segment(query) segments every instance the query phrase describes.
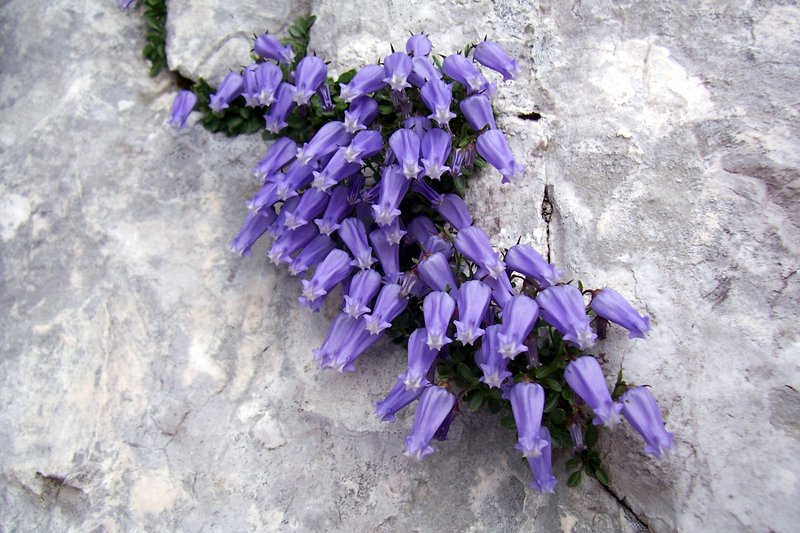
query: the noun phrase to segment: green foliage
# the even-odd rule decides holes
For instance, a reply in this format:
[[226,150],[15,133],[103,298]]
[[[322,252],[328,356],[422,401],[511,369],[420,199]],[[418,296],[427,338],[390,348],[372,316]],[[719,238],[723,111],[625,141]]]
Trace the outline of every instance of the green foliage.
[[302,59],[307,53],[308,45],[310,38],[310,30],[316,20],[316,15],[310,15],[297,17],[287,30],[288,36],[281,41],[283,45],[291,45],[297,59]]
[[142,51],[143,56],[150,62],[150,76],[155,76],[163,69],[167,69],[167,63],[165,47],[166,39],[166,21],[167,15],[166,0],[142,0],[143,9],[142,14],[146,24],[145,37],[146,44]]

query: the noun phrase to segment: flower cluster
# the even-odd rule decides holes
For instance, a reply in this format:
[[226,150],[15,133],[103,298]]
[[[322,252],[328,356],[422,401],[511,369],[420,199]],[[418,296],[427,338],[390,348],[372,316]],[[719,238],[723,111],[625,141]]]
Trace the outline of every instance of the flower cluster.
[[[405,454],[419,459],[433,453],[432,439],[444,440],[461,403],[476,408],[485,403],[494,412],[508,407],[518,435],[517,448],[531,465],[534,490],[551,493],[556,484],[551,468],[552,448],[571,446],[580,455],[596,440],[596,426],[612,427],[623,415],[646,440],[645,452],[660,457],[673,446],[649,389],[627,386],[619,379],[612,396],[597,358],[588,354],[609,320],[628,329],[631,337],[645,337],[650,320],[636,312],[624,298],[611,289],[586,291],[564,282],[563,274],[530,246],[521,243],[501,253],[492,246],[486,233],[475,225],[458,186],[475,169],[490,163],[507,183],[521,178],[526,167],[513,157],[507,138],[497,127],[491,101],[498,87],[482,73],[479,64],[511,80],[518,72],[517,63],[497,44],[487,40],[445,57],[435,55],[425,34],[412,35],[402,50],[332,81],[323,60],[313,55],[297,57],[294,49],[266,33],[255,38],[254,52],[261,59],[239,72],[231,72],[208,100],[209,108],[220,113],[238,98],[248,107],[264,110],[264,128],[277,137],[252,170],[261,186],[247,203],[249,213],[230,247],[239,254],[250,255],[254,243],[265,233],[273,238],[266,257],[276,265],[284,263],[299,280],[298,303],[314,312],[341,287],[340,311],[314,356],[320,367],[352,372],[360,356],[384,336],[406,344],[409,363],[376,409],[379,419],[392,422],[400,410],[417,401],[413,428],[405,443]],[[198,98],[186,90],[176,97],[171,123],[183,127]],[[595,452],[581,460],[601,482],[604,475]],[[299,141],[290,124],[302,121],[318,125]]]

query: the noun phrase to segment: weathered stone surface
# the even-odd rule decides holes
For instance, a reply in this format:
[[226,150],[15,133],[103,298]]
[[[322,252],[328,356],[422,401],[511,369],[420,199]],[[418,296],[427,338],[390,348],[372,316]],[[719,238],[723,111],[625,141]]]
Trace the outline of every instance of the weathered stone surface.
[[[247,171],[265,147],[257,138],[224,139],[197,128],[176,134],[165,125],[174,88],[168,75],[150,80],[140,56],[142,22],[104,1],[4,2],[0,22],[5,77],[0,89],[0,312],[3,334],[0,343],[0,524],[7,530],[361,530],[635,531],[638,525],[613,496],[587,481],[576,491],[561,485],[554,496],[540,496],[524,488],[531,475],[512,447],[514,439],[487,415],[460,416],[448,441],[425,463],[410,462],[399,452],[412,415],[405,412],[394,426],[378,423],[371,412],[404,364],[402,351],[385,344],[370,352],[353,375],[319,372],[309,358],[332,318],[332,308],[311,316],[296,306],[297,283],[265,262],[262,244],[248,260],[225,253],[244,213],[242,202],[256,187]],[[686,8],[653,3],[570,5],[554,2],[338,3],[325,0],[310,6],[319,17],[311,45],[339,71],[388,54],[388,41],[402,47],[407,29],[430,32],[437,50],[447,53],[489,33],[529,66],[521,79],[500,88],[497,108],[515,151],[529,165],[524,182],[505,187],[491,170],[471,182],[469,204],[497,244],[509,245],[518,237],[548,249],[566,271],[590,285],[613,285],[651,313],[655,330],[647,341],[630,342],[616,329],[602,346],[609,376],[623,364],[629,380],[652,385],[677,441],[673,455],[661,463],[643,456],[641,440],[625,427],[604,440],[615,492],[653,531],[793,530],[797,521],[800,383],[798,329],[792,313],[798,302],[797,107],[799,9],[767,3],[738,8],[717,1]],[[186,76],[216,79],[247,60],[250,33],[284,26],[303,4],[172,2],[170,6],[170,62]],[[545,187],[554,212],[549,226],[540,217]],[[39,36],[60,35],[58,48]]]

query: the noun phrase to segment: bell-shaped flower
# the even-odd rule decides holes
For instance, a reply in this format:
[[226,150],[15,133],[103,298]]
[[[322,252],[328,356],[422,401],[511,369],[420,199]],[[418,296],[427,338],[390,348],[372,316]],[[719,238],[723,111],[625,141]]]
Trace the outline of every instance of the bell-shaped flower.
[[611,428],[619,422],[622,405],[612,400],[601,367],[595,358],[591,356],[582,356],[570,362],[564,372],[564,376],[571,389],[591,408],[595,416],[592,422],[596,425],[603,425]]
[[432,50],[432,42],[422,33],[414,34],[406,41],[406,50],[408,55],[416,57],[424,57],[429,55]]
[[440,126],[447,126],[450,120],[457,116],[449,110],[452,102],[452,86],[439,79],[430,79],[419,91],[422,101],[431,112],[428,117],[436,122]]
[[469,143],[464,147],[453,150],[451,159],[450,168],[451,175],[455,176],[460,174],[462,168],[472,168],[476,155],[475,146],[473,143]]
[[449,429],[456,416],[456,412],[455,409],[451,409],[447,416],[436,431],[432,439],[443,441],[447,440]]
[[436,79],[441,80],[443,75],[428,57],[420,57],[416,56],[412,58],[413,69],[408,79],[411,84],[418,88],[423,87],[428,81]]
[[418,389],[430,384],[426,378],[432,365],[438,355],[438,350],[432,349],[426,344],[427,332],[423,327],[414,331],[409,337],[407,348],[408,354],[408,368],[406,372],[401,375],[405,387],[410,390]]
[[441,201],[436,208],[440,215],[452,226],[459,231],[472,225],[473,220],[464,201],[459,195],[452,193],[442,195]]
[[337,335],[337,340],[342,340],[339,345],[327,347],[325,352],[320,351],[315,357],[320,357],[322,368],[332,368],[339,372],[351,372],[355,370],[353,363],[362,353],[377,342],[382,335],[371,336],[364,328],[364,318],[354,319],[344,314],[343,334]]
[[479,380],[491,388],[500,388],[504,381],[513,375],[507,370],[508,360],[498,350],[499,346],[498,333],[500,329],[500,325],[495,324],[487,327],[483,336],[481,346],[476,353],[475,358],[476,362],[483,372],[483,377]]
[[451,242],[444,239],[437,235],[431,235],[422,246],[423,251],[428,254],[442,253],[448,260],[453,256],[453,247]]
[[263,181],[264,180],[285,166],[294,159],[297,148],[295,142],[286,137],[280,137],[273,142],[262,159],[256,165],[252,170],[253,174]]
[[625,328],[629,331],[629,338],[644,338],[646,332],[650,330],[649,317],[640,315],[631,305],[627,300],[614,290],[609,288],[605,288],[594,293],[590,305],[591,309],[599,316],[608,320]]
[[673,433],[667,432],[658,405],[647,387],[634,387],[626,391],[620,398],[622,408],[621,412],[632,426],[639,432],[646,442],[645,453],[661,458],[673,447]]
[[514,447],[523,453],[523,457],[538,457],[549,444],[546,440],[541,438],[540,433],[545,397],[544,389],[540,385],[526,382],[520,382],[513,385],[510,391],[510,400],[518,434],[518,444]]
[[352,269],[350,256],[342,250],[337,249],[333,249],[317,267],[311,280],[302,280],[303,291],[299,299],[300,304],[315,311],[318,310],[324,298],[334,287],[345,279],[350,273]]
[[360,96],[352,101],[348,109],[344,114],[344,123],[346,131],[352,134],[365,129],[374,121],[378,114],[378,104],[374,99],[367,96]]
[[515,77],[518,71],[516,60],[512,59],[500,45],[491,41],[483,41],[476,45],[474,49],[473,56],[476,61],[485,66],[502,74],[505,82]]
[[456,300],[457,304],[459,320],[453,321],[456,328],[456,339],[462,343],[471,345],[485,333],[480,327],[488,308],[491,296],[491,289],[479,280],[470,280],[460,286]]
[[476,94],[466,98],[459,104],[462,112],[466,120],[475,131],[479,131],[488,126],[489,130],[497,128],[491,103],[487,96],[480,94]]
[[340,185],[332,189],[329,201],[322,217],[314,220],[321,234],[329,236],[340,227],[340,222],[351,212],[353,207],[348,198],[349,189],[348,185]]
[[289,263],[291,260],[290,256],[311,242],[318,234],[317,228],[312,223],[293,230],[288,230],[282,233],[273,243],[267,255],[268,259],[274,264],[277,265],[283,262]]
[[249,211],[237,235],[229,244],[231,250],[243,256],[248,256],[252,254],[251,248],[255,242],[277,218],[277,214],[272,210],[265,210],[264,214],[257,212]]
[[483,277],[483,282],[491,288],[492,292],[492,299],[501,310],[511,301],[515,294],[509,278],[506,272],[501,272],[495,279],[489,276]]
[[376,413],[380,420],[386,422],[394,422],[396,413],[409,404],[418,399],[424,390],[424,388],[412,389],[407,389],[404,383],[404,378],[401,376],[386,398],[376,403]]
[[284,201],[292,197],[297,196],[297,191],[301,190],[311,183],[313,177],[312,173],[312,169],[309,165],[304,165],[298,161],[295,161],[289,165],[289,167],[283,179],[276,182],[277,186],[277,193],[279,198]]
[[379,65],[370,64],[363,67],[356,73],[349,83],[345,84],[340,84],[340,96],[345,102],[349,103],[360,96],[377,91],[383,88],[387,83],[383,81],[384,77],[384,68]]
[[534,249],[530,245],[519,244],[510,248],[507,252],[504,259],[507,266],[511,269],[535,280],[541,289],[555,285],[561,281],[562,275],[561,271],[551,264]]
[[307,224],[324,211],[328,203],[330,197],[327,192],[320,191],[314,188],[308,188],[301,196],[298,204],[293,211],[287,213],[284,223],[289,230],[293,230]]
[[534,479],[528,486],[540,493],[553,493],[558,480],[552,475],[552,450],[551,437],[547,427],[541,426],[539,436],[540,441],[544,441],[548,444],[542,448],[541,453],[537,456],[531,456],[527,457]]
[[344,303],[343,312],[355,318],[370,312],[370,304],[381,285],[381,276],[376,270],[363,270],[354,275],[350,282],[348,294],[344,296]]
[[536,300],[540,308],[541,317],[560,332],[565,340],[577,346],[582,350],[588,349],[595,344],[597,336],[590,326],[590,320],[585,311],[583,297],[578,289],[570,285],[559,285],[546,288],[538,293]]
[[389,85],[393,91],[401,91],[405,88],[410,86],[407,79],[412,70],[413,66],[411,59],[405,52],[396,52],[391,54],[384,59],[384,70],[385,76],[382,80]]
[[429,445],[433,436],[451,411],[456,401],[456,397],[446,389],[438,386],[429,386],[424,389],[419,399],[411,435],[406,439],[404,454],[408,456],[420,459],[434,452],[433,448]]
[[347,146],[343,155],[344,159],[349,163],[363,164],[363,159],[372,157],[380,152],[383,148],[383,139],[380,133],[374,130],[369,130],[365,131],[359,131],[353,138],[352,142]]
[[469,226],[460,230],[455,240],[455,247],[460,253],[482,268],[487,271],[489,276],[493,278],[498,278],[501,274],[505,273],[505,264],[501,261],[498,253],[493,249],[485,232],[480,228],[473,226]]
[[479,135],[476,146],[478,154],[482,157],[500,172],[503,177],[502,182],[507,183],[525,170],[525,165],[516,162],[510,149],[507,141],[503,133],[496,129],[490,129]]
[[425,133],[431,129],[432,125],[431,121],[427,118],[423,116],[413,116],[404,120],[403,127],[412,131],[413,131],[422,139]]
[[388,225],[381,227],[381,231],[385,234],[386,242],[390,245],[399,245],[407,232],[404,230],[398,217]]
[[530,333],[538,317],[539,307],[533,299],[524,295],[516,295],[503,307],[502,322],[498,336],[499,343],[498,350],[502,356],[510,360],[520,353],[529,349],[523,343]]
[[325,80],[327,75],[327,67],[322,59],[316,56],[307,56],[300,60],[296,67],[295,76],[295,85],[293,95],[294,102],[298,105],[307,105],[310,99],[320,86]]
[[439,231],[429,217],[422,215],[416,217],[409,222],[407,227],[409,236],[412,240],[421,246],[423,246],[428,237],[438,235]]
[[309,142],[305,143],[303,147],[297,150],[297,159],[304,164],[312,163],[327,155],[335,152],[339,147],[347,145],[351,140],[352,136],[346,131],[346,127],[344,123],[337,121],[331,121],[324,124],[315,134]]
[[377,224],[381,226],[389,226],[400,214],[399,205],[406,193],[411,183],[405,178],[396,165],[392,165],[384,167],[378,184],[379,196],[377,204],[372,206],[373,215]]
[[215,112],[219,112],[229,107],[229,103],[241,94],[243,86],[243,79],[241,75],[237,73],[232,72],[227,75],[214,94],[210,96],[209,108]]
[[287,125],[286,119],[296,105],[293,99],[293,88],[291,84],[284,82],[279,85],[275,93],[275,100],[271,105],[268,114],[264,116],[266,123],[266,129],[272,133],[277,134]]
[[186,90],[182,90],[177,93],[173,103],[173,106],[170,120],[170,124],[175,127],[181,129],[185,128],[187,125],[187,120],[197,102],[197,97],[190,91]]
[[427,335],[426,343],[430,349],[438,351],[444,346],[453,341],[446,335],[449,324],[455,310],[456,304],[455,300],[448,294],[442,291],[433,291],[424,298],[423,309],[425,328]]
[[449,77],[465,87],[470,93],[483,92],[488,92],[490,89],[490,85],[486,79],[480,72],[478,68],[472,60],[461,55],[453,54],[446,57],[443,63],[442,68],[443,72]]
[[457,285],[447,258],[443,253],[434,253],[426,256],[417,264],[416,269],[417,274],[422,281],[429,287],[434,290],[449,292],[452,290],[457,290]]
[[333,241],[327,235],[317,235],[309,244],[305,246],[295,258],[291,262],[289,266],[289,273],[293,276],[303,275],[308,269],[315,266],[324,259],[335,246]]
[[379,294],[375,305],[371,314],[365,315],[365,326],[372,335],[376,335],[391,326],[391,322],[405,309],[408,303],[408,297],[401,295],[401,285],[391,283],[383,286]]
[[451,149],[451,135],[440,128],[434,128],[426,132],[421,141],[422,162],[424,169],[424,174],[434,180],[440,180],[441,175],[450,168],[446,165]]
[[261,212],[267,209],[273,209],[278,214],[275,222],[268,227],[267,232],[275,238],[279,238],[285,232],[289,231],[284,224],[285,218],[287,213],[294,209],[299,201],[299,198],[295,196],[285,201],[279,208],[273,207],[265,207],[256,211]]
[[274,60],[281,64],[286,64],[291,63],[294,59],[294,53],[290,45],[284,46],[274,37],[268,34],[263,34],[256,37],[254,45],[254,52],[262,58]]
[[575,452],[580,452],[586,449],[584,441],[583,430],[583,425],[578,418],[578,420],[573,420],[567,427]]
[[341,226],[338,231],[339,236],[351,252],[354,258],[351,264],[363,270],[369,269],[376,259],[372,255],[372,249],[367,243],[367,238],[366,229],[363,222],[359,218],[352,217],[342,221]]
[[328,330],[320,348],[312,350],[315,362],[319,363],[323,368],[333,355],[344,345],[351,333],[355,331],[358,321],[344,313],[340,313],[336,317]]
[[390,283],[398,283],[400,278],[399,255],[399,246],[397,242],[390,243],[383,229],[379,228],[374,230],[369,234],[369,238],[384,274],[384,279]]
[[347,162],[345,158],[346,148],[339,148],[321,171],[313,171],[314,178],[312,184],[313,187],[321,190],[326,191],[340,182],[356,174],[361,168],[360,164]]
[[422,169],[418,165],[420,153],[420,139],[418,135],[410,130],[404,128],[396,131],[389,137],[389,144],[398,161],[401,166],[403,175],[408,179],[416,178]]
[[412,181],[411,190],[420,194],[433,206],[438,205],[442,199],[442,195],[434,190],[422,177]]
[[275,92],[282,81],[282,72],[275,64],[266,62],[249,65],[242,71],[243,83],[242,96],[245,98],[247,107],[267,106],[271,105],[275,99]]

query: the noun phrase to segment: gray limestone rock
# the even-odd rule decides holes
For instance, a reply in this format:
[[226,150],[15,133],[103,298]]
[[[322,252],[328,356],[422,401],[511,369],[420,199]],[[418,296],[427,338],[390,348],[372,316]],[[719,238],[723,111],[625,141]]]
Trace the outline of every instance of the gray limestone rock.
[[[614,286],[651,315],[654,331],[646,341],[629,341],[618,328],[599,347],[609,377],[622,367],[631,382],[651,385],[677,442],[673,454],[660,463],[642,454],[643,442],[628,427],[619,428],[602,441],[612,477],[611,492],[587,480],[577,489],[567,489],[563,470],[556,494],[541,496],[526,488],[531,474],[513,447],[514,437],[486,413],[461,415],[437,453],[419,464],[401,455],[402,443],[413,415],[404,411],[394,425],[377,422],[372,411],[404,366],[403,350],[384,342],[365,355],[353,375],[319,371],[310,358],[335,313],[332,305],[313,315],[297,306],[297,281],[265,262],[263,242],[244,260],[225,250],[257,185],[248,170],[267,147],[258,137],[222,138],[195,127],[178,133],[165,125],[175,88],[168,74],[151,80],[141,56],[142,21],[105,1],[3,2],[0,21],[5,77],[0,92],[0,324],[0,525],[6,530],[529,531],[793,530],[798,516],[800,436],[797,305],[798,301],[797,106],[799,8],[769,2],[737,7],[720,1],[687,8],[659,2],[617,3],[500,2],[388,3],[323,1],[291,3],[169,1],[169,63],[186,77],[216,80],[248,59],[251,32],[284,28],[296,14],[311,11],[319,16],[310,45],[339,71],[389,54],[389,41],[401,48],[408,30],[428,32],[438,52],[448,53],[488,33],[525,64],[523,76],[498,90],[499,122],[527,170],[521,182],[503,186],[492,169],[471,180],[468,201],[479,223],[501,247],[522,239],[548,251],[565,271],[590,286]],[[60,35],[59,47],[40,36]]]

